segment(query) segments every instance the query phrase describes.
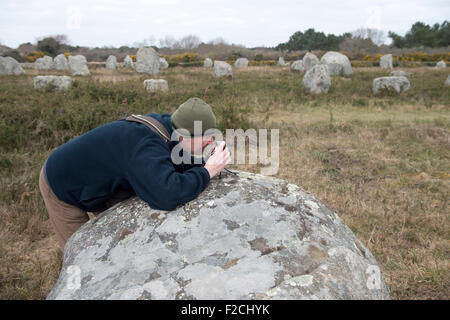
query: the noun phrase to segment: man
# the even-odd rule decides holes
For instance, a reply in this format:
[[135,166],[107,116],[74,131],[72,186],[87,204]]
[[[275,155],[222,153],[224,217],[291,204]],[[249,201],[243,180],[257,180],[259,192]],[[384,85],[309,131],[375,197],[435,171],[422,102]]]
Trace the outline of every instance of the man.
[[[197,165],[193,162],[177,164],[172,161],[171,151],[177,144],[182,151],[192,155],[201,153],[205,147],[213,142],[213,137],[204,135],[205,131],[216,128],[216,120],[211,107],[199,98],[191,98],[180,106],[173,114],[158,114],[152,113],[147,115],[160,122],[171,136],[175,129],[179,140],[167,142],[156,132],[151,130],[144,124],[123,119],[106,124],[71,140],[58,148],[51,154],[42,167],[39,182],[39,187],[60,246],[63,251],[66,242],[71,235],[89,219],[87,212],[99,213],[112,205],[110,200],[122,194],[135,194],[148,203],[150,207],[163,210],[172,210],[179,206],[196,198],[206,187],[211,179],[230,163],[230,154],[223,142],[217,146],[205,165]],[[194,136],[194,121],[202,121],[202,135]]]

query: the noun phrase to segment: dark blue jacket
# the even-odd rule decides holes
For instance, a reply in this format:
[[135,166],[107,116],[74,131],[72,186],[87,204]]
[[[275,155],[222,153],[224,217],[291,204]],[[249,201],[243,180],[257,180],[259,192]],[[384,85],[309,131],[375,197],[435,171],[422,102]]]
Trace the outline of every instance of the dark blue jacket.
[[[170,142],[169,146],[162,138],[143,124],[122,120],[118,120],[94,129],[73,139],[57,148],[50,156],[46,163],[45,170],[49,186],[60,200],[90,212],[96,211],[103,208],[105,201],[110,198],[119,190],[132,190],[152,208],[164,210],[173,210],[178,206],[196,198],[203,191],[210,181],[209,173],[203,166],[186,164],[174,165],[171,160],[171,151],[178,142]],[[173,131],[170,114],[152,114],[148,114],[161,122],[166,128],[170,135]]]

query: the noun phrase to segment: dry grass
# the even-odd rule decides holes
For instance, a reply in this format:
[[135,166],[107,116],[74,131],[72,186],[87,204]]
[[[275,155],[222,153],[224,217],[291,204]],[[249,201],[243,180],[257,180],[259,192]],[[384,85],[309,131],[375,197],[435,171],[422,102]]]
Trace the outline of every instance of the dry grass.
[[[32,69],[23,77],[2,77],[0,83],[0,299],[44,299],[57,279],[62,257],[57,247],[37,185],[40,167],[52,150],[72,137],[131,112],[171,112],[189,96],[198,96],[209,102],[217,113],[220,128],[280,128],[280,168],[277,176],[299,185],[322,200],[335,210],[376,257],[394,299],[449,299],[449,217],[448,206],[450,179],[450,92],[442,85],[448,73],[426,68],[412,69],[411,90],[400,96],[373,96],[370,91],[371,78],[387,74],[377,69],[357,69],[353,78],[333,78],[333,88],[328,95],[310,96],[301,87],[301,75],[290,72],[288,68],[266,67],[251,67],[245,70],[236,70],[233,81],[213,80],[209,69],[178,67],[162,71],[156,78],[168,79],[170,91],[166,94],[148,94],[142,87],[142,81],[153,76],[142,76],[126,70],[111,71],[102,68],[94,69],[90,78],[77,78],[74,87],[65,94],[32,90]],[[232,165],[238,169],[259,172],[261,165]]]

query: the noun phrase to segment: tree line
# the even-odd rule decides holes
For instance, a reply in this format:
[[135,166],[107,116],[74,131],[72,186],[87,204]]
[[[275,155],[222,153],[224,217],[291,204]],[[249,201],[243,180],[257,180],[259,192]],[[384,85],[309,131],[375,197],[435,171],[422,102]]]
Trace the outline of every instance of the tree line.
[[[384,32],[380,30],[367,28],[360,28],[350,33],[345,33],[341,35],[327,34],[316,31],[312,28],[303,32],[298,31],[291,35],[287,42],[278,44],[275,49],[284,51],[307,50],[331,50],[338,51],[343,43],[347,43],[351,41],[359,41],[367,46],[367,44],[374,46],[379,46],[383,44],[385,39]],[[419,22],[414,23],[403,37],[391,31],[388,32],[388,37],[392,39],[391,46],[399,48],[407,48],[423,46],[432,48],[439,47],[445,47],[450,45],[450,24],[446,19],[442,24],[436,23],[432,26]]]

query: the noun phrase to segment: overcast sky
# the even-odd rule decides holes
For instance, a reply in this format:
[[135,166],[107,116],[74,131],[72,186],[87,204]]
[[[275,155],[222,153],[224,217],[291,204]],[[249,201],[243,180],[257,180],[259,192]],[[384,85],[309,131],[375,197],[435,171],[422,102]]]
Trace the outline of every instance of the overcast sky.
[[157,43],[168,34],[178,39],[189,34],[197,35],[202,41],[207,42],[214,38],[221,37],[230,43],[242,44],[248,47],[263,46],[274,46],[289,39],[290,35],[297,31],[304,31],[309,28],[328,33],[340,34],[353,31],[361,26],[393,31],[402,35],[418,20],[429,24],[442,23],[445,19],[450,20],[450,0],[383,0],[379,1],[359,0],[326,1],[320,0],[301,1],[297,0],[249,0],[167,0],[161,1],[129,0],[65,0],[55,1],[45,0],[33,1],[11,0],[0,0],[0,43],[14,48],[25,42],[35,42],[37,38],[57,34],[67,34],[71,44],[93,47],[131,45],[153,36]]

